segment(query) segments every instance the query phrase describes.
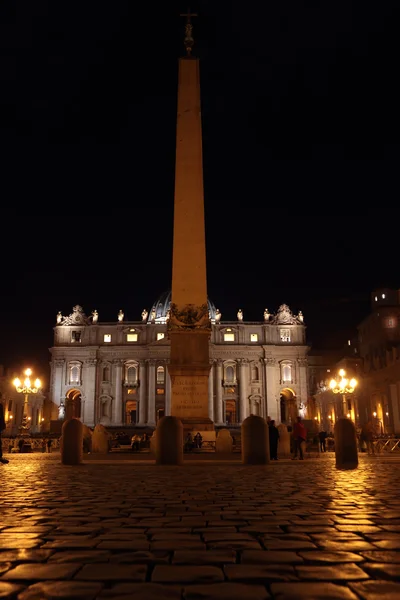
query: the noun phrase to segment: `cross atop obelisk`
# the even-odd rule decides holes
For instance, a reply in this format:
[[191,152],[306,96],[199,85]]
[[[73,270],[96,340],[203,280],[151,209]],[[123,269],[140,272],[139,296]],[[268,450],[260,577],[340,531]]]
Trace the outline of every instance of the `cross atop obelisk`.
[[187,56],[191,56],[192,51],[194,43],[193,32],[193,26],[191,22],[191,17],[198,17],[197,13],[191,13],[190,8],[188,8],[187,13],[183,13],[179,16],[186,17],[185,32],[185,37],[184,42],[187,54]]

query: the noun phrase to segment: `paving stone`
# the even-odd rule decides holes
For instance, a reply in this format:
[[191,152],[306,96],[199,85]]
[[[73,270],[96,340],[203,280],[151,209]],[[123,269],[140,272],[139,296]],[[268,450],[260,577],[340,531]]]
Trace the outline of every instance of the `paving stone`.
[[369,577],[362,569],[355,564],[351,563],[346,563],[336,566],[296,566],[295,568],[298,575],[301,579],[328,581],[344,581],[368,579]]
[[78,571],[81,566],[82,565],[74,563],[66,564],[54,564],[30,563],[28,564],[21,564],[10,570],[2,576],[2,580],[28,581],[49,580],[59,580],[70,579]]
[[155,565],[151,578],[152,582],[161,583],[202,583],[207,582],[211,583],[224,581],[223,571],[219,568],[215,566],[194,566],[188,565],[182,566],[170,565],[166,566],[162,565]]
[[386,539],[382,540],[376,540],[373,542],[375,546],[379,549],[394,550],[400,550],[400,539]]
[[237,565],[226,565],[224,568],[224,572],[227,580],[239,582],[246,582],[251,583],[255,582],[260,583],[276,581],[298,581],[299,579],[292,565],[286,564],[281,565],[277,564],[239,564]]
[[42,545],[42,549],[54,549],[52,550],[61,549],[80,549],[84,548],[86,549],[90,548],[94,548],[99,545],[99,541],[94,539],[64,538],[60,539],[55,539],[47,542]]
[[305,563],[304,562],[303,558],[294,552],[286,551],[277,551],[259,550],[255,551],[251,550],[244,550],[241,556],[241,564],[253,564],[260,565],[268,563],[269,564],[292,564],[292,565]]
[[350,588],[356,592],[363,600],[400,600],[400,583],[385,581],[378,581],[370,580],[365,582],[350,583]]
[[279,600],[359,600],[357,596],[348,588],[337,584],[321,582],[317,583],[308,582],[306,583],[275,583],[271,584],[271,589],[274,599]]
[[43,540],[38,538],[30,539],[23,539],[19,538],[17,539],[13,537],[11,538],[3,538],[1,533],[0,538],[0,550],[26,549],[33,548],[37,548],[43,545]]
[[104,589],[99,596],[99,598],[112,598],[113,600],[122,599],[127,600],[131,598],[135,600],[181,600],[182,596],[182,588],[175,586],[166,586],[154,583],[120,583],[108,589]]
[[263,539],[263,544],[267,550],[305,550],[310,549],[317,550],[317,546],[311,542],[307,541],[302,541],[279,539],[274,540],[270,539]]
[[222,549],[245,550],[247,549],[252,550],[261,550],[262,548],[259,542],[255,540],[254,541],[238,540],[226,540],[222,541],[211,542],[207,544],[207,549]]
[[362,562],[364,561],[363,557],[357,554],[351,552],[339,551],[334,552],[326,551],[317,551],[309,552],[299,551],[299,555],[307,561],[312,562],[342,563],[351,563]]
[[10,562],[4,562],[0,563],[0,576],[8,571],[14,565]]
[[97,582],[95,583],[76,582],[72,581],[64,582],[57,581],[53,582],[44,581],[39,583],[34,584],[18,595],[18,600],[71,600],[94,600],[98,595],[102,588],[102,584]]
[[137,540],[133,539],[131,540],[107,540],[99,541],[97,540],[95,545],[97,549],[106,550],[122,551],[123,550],[137,550],[148,551],[150,548],[150,543],[146,540]]
[[170,553],[161,551],[161,552],[135,551],[137,552],[118,553],[112,554],[110,558],[110,562],[116,563],[143,564],[166,564],[170,562]]
[[49,563],[85,563],[104,562],[108,562],[111,556],[112,556],[110,552],[103,550],[99,550],[93,549],[88,551],[69,551],[55,552],[49,559]]
[[193,585],[184,589],[183,598],[186,600],[265,600],[271,598],[265,587],[260,585],[248,585],[237,583],[231,583],[227,583],[203,585]]
[[346,540],[338,541],[328,540],[324,542],[320,541],[317,544],[325,550],[330,551],[341,551],[352,552],[372,550],[376,549],[376,546],[364,540]]
[[1,581],[0,582],[0,599],[5,600],[6,600],[17,597],[15,596],[24,589],[24,586],[19,584],[12,583]]
[[82,568],[75,576],[75,580],[115,581],[121,581],[121,580],[142,582],[146,580],[147,569],[146,565],[137,565],[115,564],[117,563],[109,564],[98,563],[96,564],[85,564]]
[[197,551],[175,551],[172,560],[172,564],[203,565],[214,565],[230,563],[235,563],[237,559],[235,551],[222,549],[223,550],[209,550],[205,552],[203,551],[195,552]]
[[171,538],[171,539],[162,540],[150,543],[149,546],[151,551],[163,551],[186,550],[201,550],[206,551],[206,544],[199,539],[189,540],[184,540],[176,539]]
[[369,573],[372,577],[382,579],[396,579],[400,580],[400,563],[375,563],[367,562],[363,567],[367,573]]
[[377,550],[375,551],[371,551],[361,552],[361,555],[367,560],[372,562],[381,563],[400,563],[400,553],[398,552],[387,550]]

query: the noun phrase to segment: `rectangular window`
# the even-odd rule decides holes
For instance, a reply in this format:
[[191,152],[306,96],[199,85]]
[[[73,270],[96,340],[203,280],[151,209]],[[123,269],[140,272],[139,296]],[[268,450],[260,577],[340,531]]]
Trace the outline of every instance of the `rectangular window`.
[[157,341],[163,339],[164,339],[165,335],[164,333],[160,332],[158,333],[157,334]]
[[82,342],[81,341],[81,332],[79,331],[72,331],[71,334],[71,342],[76,343]]
[[159,395],[163,395],[164,393],[164,388],[157,388],[156,392],[158,396]]
[[250,334],[250,341],[253,342],[258,342],[258,334],[254,333],[252,334]]
[[136,388],[128,388],[127,393],[129,395],[131,395],[136,394],[136,390],[137,392]]
[[234,342],[235,340],[235,335],[232,333],[225,333],[224,336],[224,341],[227,342]]
[[283,342],[290,342],[290,330],[288,329],[281,329],[280,332],[280,340]]
[[137,342],[138,340],[138,334],[136,333],[128,333],[127,336],[127,342]]
[[104,334],[103,341],[106,343],[110,343],[111,341],[111,334]]

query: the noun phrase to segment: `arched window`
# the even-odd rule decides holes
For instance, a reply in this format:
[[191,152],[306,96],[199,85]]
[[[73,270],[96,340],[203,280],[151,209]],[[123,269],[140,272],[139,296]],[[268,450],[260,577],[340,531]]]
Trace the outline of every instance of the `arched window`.
[[282,382],[292,382],[292,367],[289,363],[285,363],[281,365],[281,376]]
[[103,368],[102,380],[105,382],[109,382],[110,380],[110,368],[108,365],[104,367]]
[[127,367],[126,374],[126,381],[128,385],[132,385],[136,384],[137,380],[137,370],[136,366],[131,365]]
[[225,381],[230,384],[234,383],[235,378],[235,374],[234,367],[232,366],[227,366],[225,369]]
[[254,381],[258,381],[259,379],[259,371],[257,366],[253,363],[251,367],[251,380]]
[[158,366],[157,369],[157,384],[163,384],[165,380],[165,370],[163,366]]
[[81,364],[76,362],[72,362],[70,363],[69,364],[69,382],[67,383],[71,384],[80,385],[81,383]]

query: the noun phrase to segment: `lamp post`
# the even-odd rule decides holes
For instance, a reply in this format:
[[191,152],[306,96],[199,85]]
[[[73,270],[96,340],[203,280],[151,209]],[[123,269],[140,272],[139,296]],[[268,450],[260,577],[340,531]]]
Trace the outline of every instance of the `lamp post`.
[[[29,368],[24,371],[25,378],[22,384],[19,378],[14,379],[13,383],[17,392],[25,395],[24,396],[23,416],[20,428],[20,435],[24,438],[28,438],[30,434],[29,430],[31,425],[31,419],[28,413],[28,407],[29,395],[36,394],[40,391],[41,385],[41,381],[37,378],[33,383],[31,380],[32,370]],[[27,442],[23,445],[29,446],[29,442]]]
[[355,378],[350,379],[350,380],[345,377],[345,369],[340,369],[339,373],[339,377],[331,380],[329,386],[332,391],[336,394],[341,394],[343,402],[342,407],[343,416],[351,417],[351,413],[348,411],[346,398],[346,394],[351,394],[354,392],[358,382]]

